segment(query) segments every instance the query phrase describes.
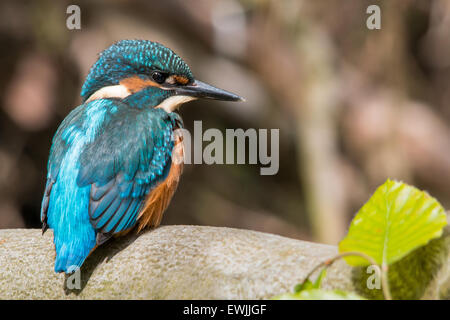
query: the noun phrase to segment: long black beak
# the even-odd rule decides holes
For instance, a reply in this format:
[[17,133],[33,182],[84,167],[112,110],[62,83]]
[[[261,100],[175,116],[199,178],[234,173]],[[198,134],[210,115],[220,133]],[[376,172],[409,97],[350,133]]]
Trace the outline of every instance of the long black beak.
[[220,89],[197,80],[195,80],[192,84],[180,86],[175,89],[176,95],[193,96],[191,97],[212,99],[226,101],[244,101],[244,98],[230,92]]

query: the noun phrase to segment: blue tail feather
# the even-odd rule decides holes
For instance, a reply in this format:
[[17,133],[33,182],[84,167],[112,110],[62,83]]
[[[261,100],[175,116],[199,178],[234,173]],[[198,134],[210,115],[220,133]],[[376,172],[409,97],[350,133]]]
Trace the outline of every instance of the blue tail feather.
[[59,250],[56,257],[55,264],[55,272],[61,272],[70,273],[80,268],[86,258],[89,254],[89,252],[86,254],[85,250],[80,250],[76,251],[72,249],[69,250],[67,246],[63,246],[64,248]]

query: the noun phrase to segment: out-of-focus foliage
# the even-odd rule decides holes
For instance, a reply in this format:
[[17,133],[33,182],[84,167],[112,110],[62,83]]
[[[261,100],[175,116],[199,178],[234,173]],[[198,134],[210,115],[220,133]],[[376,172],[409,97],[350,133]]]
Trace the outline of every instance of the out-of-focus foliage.
[[310,289],[304,290],[297,293],[288,293],[280,295],[274,298],[276,300],[365,300],[364,298],[354,293],[337,290]]
[[326,268],[323,268],[317,277],[317,278],[314,282],[314,283],[309,279],[307,279],[303,282],[299,284],[294,287],[294,293],[298,293],[301,291],[311,289],[320,289],[322,281],[326,275]]
[[[427,244],[413,251],[388,267],[388,278],[390,291],[393,299],[402,299],[406,300],[415,299],[419,299],[423,297],[431,283],[436,283],[441,285],[439,299],[448,300],[448,295],[445,291],[445,281],[436,279],[439,274],[445,274],[450,246],[450,237],[449,228],[447,227],[441,237],[432,240]],[[368,272],[367,266],[362,266],[353,268],[352,279],[357,293],[369,299],[384,299],[381,288],[377,288],[373,286],[369,287],[367,284],[376,282],[374,271]]]
[[307,279],[302,283],[296,286],[293,293],[287,293],[279,295],[272,299],[279,300],[364,300],[364,298],[354,293],[342,291],[343,290],[327,290],[321,289],[321,283],[323,279],[326,275],[326,268],[322,269],[314,283]]
[[[336,244],[344,235],[351,218],[373,189],[389,177],[404,181],[434,195],[445,207],[450,205],[450,2],[446,0],[424,1],[420,0],[376,1],[381,9],[381,30],[366,29],[367,8],[374,1],[364,0],[272,0],[260,1],[238,0],[179,0],[45,1],[7,0],[0,2],[0,162],[0,228],[39,227],[39,209],[45,181],[47,159],[53,134],[64,117],[80,103],[79,92],[85,76],[100,51],[118,39],[139,38],[158,41],[170,47],[187,61],[197,78],[244,96],[247,103],[234,104],[198,101],[183,106],[180,111],[187,128],[192,131],[194,120],[203,120],[203,128],[280,128],[280,170],[276,176],[260,176],[258,165],[187,165],[178,190],[163,220],[162,224],[196,224],[245,228]],[[81,30],[67,30],[66,25],[66,7],[75,3],[81,7]]]

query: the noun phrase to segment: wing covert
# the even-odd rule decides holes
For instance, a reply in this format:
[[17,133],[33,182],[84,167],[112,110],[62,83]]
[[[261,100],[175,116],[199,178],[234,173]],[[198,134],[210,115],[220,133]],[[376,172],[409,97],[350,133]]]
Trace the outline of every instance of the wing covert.
[[78,175],[77,184],[81,187],[91,184],[89,207],[89,214],[92,226],[97,230],[97,243],[102,244],[114,234],[128,229],[134,226],[145,199],[151,190],[167,177],[171,164],[171,155],[173,146],[172,135],[174,128],[181,125],[181,120],[177,114],[168,114],[160,109],[152,109],[147,111],[137,110],[130,110],[127,106],[126,110],[118,109],[116,114],[107,121],[97,136],[84,150],[80,158],[80,171]]

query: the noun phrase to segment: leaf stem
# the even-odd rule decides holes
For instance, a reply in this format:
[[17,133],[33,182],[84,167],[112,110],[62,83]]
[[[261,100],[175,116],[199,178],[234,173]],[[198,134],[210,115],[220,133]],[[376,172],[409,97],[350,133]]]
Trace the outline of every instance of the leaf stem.
[[386,300],[392,300],[392,296],[391,296],[389,284],[388,279],[388,266],[385,264],[384,263],[381,267],[381,284],[383,292],[383,294]]
[[323,267],[328,268],[335,262],[347,256],[358,256],[368,261],[371,265],[375,265],[379,267],[381,271],[381,282],[383,294],[386,300],[392,300],[392,295],[391,297],[389,286],[387,274],[388,266],[384,264],[381,268],[378,264],[373,258],[361,252],[355,251],[348,251],[350,252],[345,252],[337,255],[317,265],[311,270],[303,281],[303,283],[309,279],[317,270]]

